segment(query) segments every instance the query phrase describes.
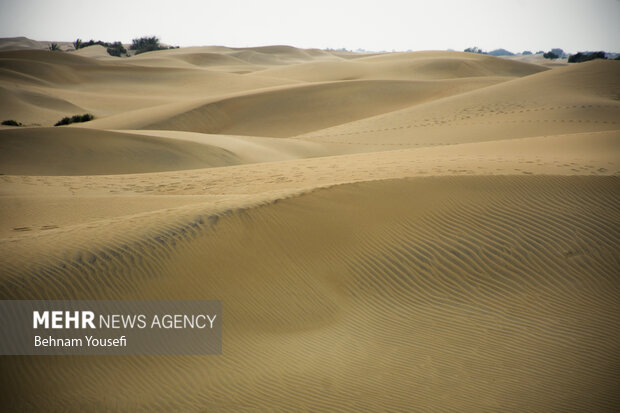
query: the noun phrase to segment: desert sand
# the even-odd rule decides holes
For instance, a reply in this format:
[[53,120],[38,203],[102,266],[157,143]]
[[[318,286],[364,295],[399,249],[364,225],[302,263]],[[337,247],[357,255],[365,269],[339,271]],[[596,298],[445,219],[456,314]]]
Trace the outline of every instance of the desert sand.
[[[365,54],[276,46],[236,49],[217,46],[163,50],[126,58],[110,58],[99,45],[68,53],[36,50],[37,42],[10,38],[0,50],[0,112],[2,119],[16,119],[24,127],[0,127],[0,299],[222,299],[224,319],[223,354],[207,356],[1,357],[0,383],[4,408],[19,411],[615,411],[620,409],[620,143],[620,62],[607,60],[556,66],[459,52]],[[96,116],[91,122],[52,127],[61,117],[89,112]]]

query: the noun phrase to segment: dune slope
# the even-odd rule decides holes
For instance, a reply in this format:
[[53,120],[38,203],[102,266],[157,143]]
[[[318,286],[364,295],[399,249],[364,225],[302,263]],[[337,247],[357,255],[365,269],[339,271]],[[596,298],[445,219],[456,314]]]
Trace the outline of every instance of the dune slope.
[[[434,177],[339,186],[260,207],[201,217],[199,206],[177,216],[158,232],[140,231],[125,235],[113,226],[88,236],[99,241],[68,256],[60,252],[80,233],[55,234],[58,251],[34,260],[27,267],[13,266],[20,254],[10,254],[0,286],[3,297],[40,298],[182,298],[217,297],[225,301],[225,353],[218,357],[135,357],[128,372],[126,358],[3,358],[3,371],[16,372],[2,387],[14,389],[10,400],[17,405],[22,390],[35,387],[42,390],[27,397],[32,406],[98,409],[106,404],[103,394],[115,394],[118,408],[127,409],[137,400],[147,408],[251,410],[264,406],[332,410],[405,410],[412,405],[425,409],[606,410],[619,403],[613,387],[620,365],[617,268],[619,182],[617,177]],[[80,392],[80,401],[70,395]]]
[[368,144],[380,142],[385,144],[423,146],[548,135],[565,133],[604,130],[617,130],[620,108],[617,92],[620,88],[620,61],[592,61],[584,64],[560,68],[509,81],[464,93],[439,99],[420,105],[302,135],[300,138],[316,141],[352,144]]
[[298,87],[247,95],[210,103],[174,117],[143,127],[147,129],[187,130],[196,132],[278,137],[286,137],[395,110],[429,100],[436,96],[441,96],[458,87],[455,83],[391,81],[350,81]]
[[198,144],[187,141],[173,140],[123,133],[76,128],[59,127],[55,128],[29,128],[5,130],[0,131],[0,173],[18,175],[80,175],[133,173],[202,168],[237,164],[242,162],[232,152],[204,144]]
[[498,77],[521,77],[547,70],[545,67],[535,64],[499,59],[484,55],[464,53],[435,51],[430,52],[394,53],[366,56],[362,56],[354,60],[346,61],[328,61],[310,62],[294,65],[270,68],[255,74],[261,75],[272,76],[307,81],[320,81],[344,79],[350,80],[359,79],[379,79],[384,78],[410,80],[428,80],[466,78],[498,76]]

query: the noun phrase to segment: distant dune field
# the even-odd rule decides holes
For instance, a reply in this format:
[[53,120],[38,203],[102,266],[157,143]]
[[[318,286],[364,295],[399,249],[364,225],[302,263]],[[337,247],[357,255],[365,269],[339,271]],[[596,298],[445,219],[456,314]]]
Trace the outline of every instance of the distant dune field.
[[[364,54],[275,46],[239,49],[216,46],[164,50],[115,59],[97,45],[69,53],[38,50],[40,43],[18,37],[0,41],[0,117],[24,123],[22,127],[0,126],[0,299],[222,299],[225,318],[222,356],[45,356],[0,357],[3,410],[14,411],[615,411],[620,409],[620,70],[620,61],[599,61],[547,67],[537,63],[459,52]],[[61,117],[92,112],[94,121],[53,128]]]

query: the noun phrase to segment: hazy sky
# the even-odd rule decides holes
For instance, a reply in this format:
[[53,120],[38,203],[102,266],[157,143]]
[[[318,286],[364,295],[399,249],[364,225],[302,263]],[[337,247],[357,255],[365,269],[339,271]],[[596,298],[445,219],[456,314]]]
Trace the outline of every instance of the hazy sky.
[[38,40],[71,41],[76,38],[128,42],[133,38],[145,35],[157,35],[164,43],[183,46],[202,45],[248,46],[286,44],[301,47],[391,50],[463,49],[470,46],[478,46],[486,50],[502,47],[512,51],[543,50],[559,47],[572,52],[583,50],[602,50],[620,52],[620,0],[432,0],[428,1],[294,0],[179,0],[171,1],[149,0],[0,0],[0,37],[24,36]]

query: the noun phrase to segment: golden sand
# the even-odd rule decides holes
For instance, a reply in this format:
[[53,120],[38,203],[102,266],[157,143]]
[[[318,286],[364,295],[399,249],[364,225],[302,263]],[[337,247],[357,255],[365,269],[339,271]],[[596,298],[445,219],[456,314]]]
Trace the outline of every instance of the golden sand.
[[[611,411],[619,409],[620,354],[620,61],[597,61],[561,66],[453,52],[424,52],[369,55],[275,46],[258,48],[197,47],[158,51],[118,60],[94,46],[70,54],[33,50],[0,52],[0,114],[26,126],[0,128],[0,299],[221,299],[225,313],[222,356],[1,357],[3,405],[16,410],[111,411]],[[93,112],[95,121],[53,128],[61,117]]]

